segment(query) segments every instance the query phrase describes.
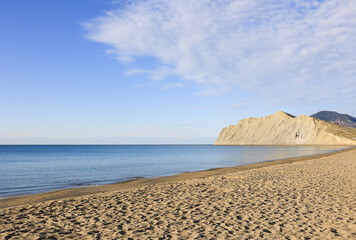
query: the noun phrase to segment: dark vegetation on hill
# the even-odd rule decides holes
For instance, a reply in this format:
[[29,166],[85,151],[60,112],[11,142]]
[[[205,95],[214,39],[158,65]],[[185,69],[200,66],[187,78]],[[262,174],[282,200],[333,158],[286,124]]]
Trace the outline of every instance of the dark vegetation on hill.
[[312,117],[329,122],[342,126],[347,127],[352,127],[356,128],[356,118],[346,114],[341,114],[334,111],[320,111],[320,112],[310,115]]

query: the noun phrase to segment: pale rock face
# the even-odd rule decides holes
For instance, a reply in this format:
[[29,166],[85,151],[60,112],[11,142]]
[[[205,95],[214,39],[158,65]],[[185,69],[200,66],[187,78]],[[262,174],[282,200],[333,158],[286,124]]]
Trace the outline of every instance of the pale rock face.
[[260,118],[247,118],[242,120],[236,125],[223,128],[214,144],[217,145],[309,145],[356,145],[356,129],[348,128],[343,127],[308,116],[302,115],[298,117],[279,111],[280,112]]

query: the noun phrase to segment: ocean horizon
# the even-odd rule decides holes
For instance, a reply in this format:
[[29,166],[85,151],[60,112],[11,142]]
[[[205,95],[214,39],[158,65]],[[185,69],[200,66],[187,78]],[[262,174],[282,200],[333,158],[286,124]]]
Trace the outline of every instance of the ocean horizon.
[[25,195],[76,187],[101,185],[120,182],[133,179],[167,176],[188,172],[199,171],[218,168],[238,166],[274,160],[327,153],[347,148],[340,146],[217,146],[209,144],[122,144],[118,145],[106,144],[98,145],[85,144],[81,145],[0,145],[0,198],[14,196]]

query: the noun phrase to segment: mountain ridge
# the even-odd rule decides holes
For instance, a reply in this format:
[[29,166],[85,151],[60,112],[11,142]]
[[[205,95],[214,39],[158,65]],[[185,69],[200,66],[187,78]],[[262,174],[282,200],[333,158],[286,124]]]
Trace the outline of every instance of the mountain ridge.
[[222,129],[214,145],[356,145],[356,129],[352,128],[344,127],[331,123],[312,117],[304,115],[298,116],[294,116],[285,112],[279,111],[274,114],[265,116],[260,118],[254,118],[252,117],[240,120],[236,125],[231,125]]
[[356,118],[351,116],[347,114],[341,114],[335,111],[320,111],[316,113],[309,116],[329,122],[342,126],[347,127],[351,127],[356,128]]

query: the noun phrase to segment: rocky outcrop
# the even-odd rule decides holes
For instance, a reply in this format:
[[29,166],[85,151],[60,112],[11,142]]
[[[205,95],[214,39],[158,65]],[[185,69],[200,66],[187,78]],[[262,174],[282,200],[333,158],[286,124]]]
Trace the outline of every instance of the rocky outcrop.
[[328,122],[311,117],[303,115],[296,117],[287,113],[279,111],[277,113],[260,118],[253,118],[253,117],[241,120],[238,124],[223,128],[214,144],[217,145],[356,145],[356,129],[339,126]]

